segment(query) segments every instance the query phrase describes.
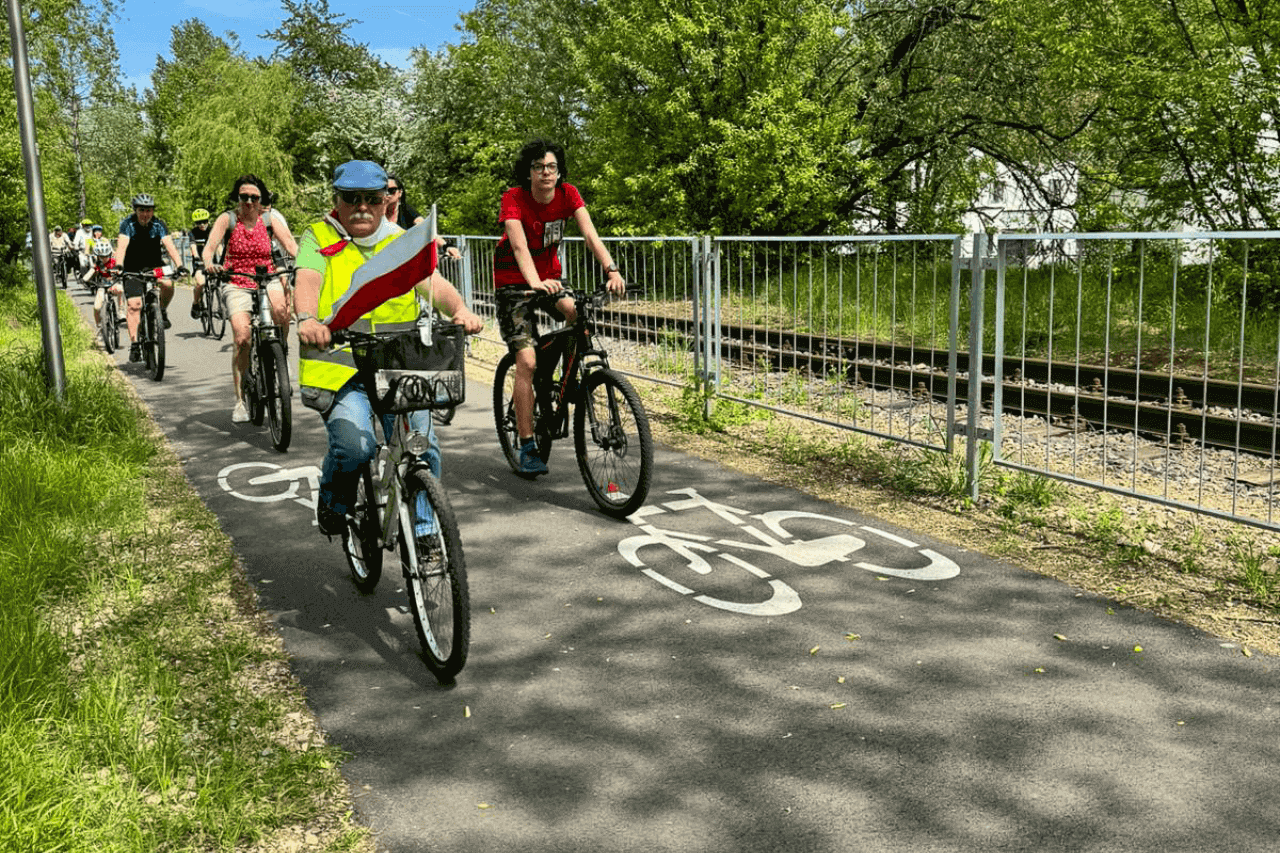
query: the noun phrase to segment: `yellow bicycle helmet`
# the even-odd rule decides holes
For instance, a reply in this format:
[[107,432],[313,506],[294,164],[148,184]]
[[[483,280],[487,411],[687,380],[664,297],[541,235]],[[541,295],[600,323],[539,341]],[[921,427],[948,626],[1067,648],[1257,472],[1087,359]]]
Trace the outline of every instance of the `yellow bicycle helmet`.
[[93,225],[93,220],[85,218],[80,224],[83,226],[88,227]]
[[192,212],[191,216],[193,224],[203,222],[210,219],[211,215],[205,208],[199,208]]

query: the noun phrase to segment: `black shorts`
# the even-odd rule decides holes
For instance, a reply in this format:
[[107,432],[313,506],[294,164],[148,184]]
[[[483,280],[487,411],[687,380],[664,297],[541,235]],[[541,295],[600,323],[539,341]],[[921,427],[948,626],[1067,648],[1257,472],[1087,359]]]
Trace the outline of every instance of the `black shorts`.
[[126,299],[141,298],[144,296],[146,288],[146,282],[136,278],[130,277],[126,277],[121,279],[122,286],[124,295]]

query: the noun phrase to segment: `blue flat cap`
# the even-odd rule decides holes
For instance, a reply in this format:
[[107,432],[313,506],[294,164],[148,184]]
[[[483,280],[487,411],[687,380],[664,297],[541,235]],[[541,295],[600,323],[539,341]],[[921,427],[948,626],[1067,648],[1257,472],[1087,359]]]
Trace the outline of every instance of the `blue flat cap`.
[[362,160],[352,160],[338,166],[335,170],[332,184],[335,189],[342,190],[375,190],[384,189],[388,182],[388,177],[384,169],[374,162]]

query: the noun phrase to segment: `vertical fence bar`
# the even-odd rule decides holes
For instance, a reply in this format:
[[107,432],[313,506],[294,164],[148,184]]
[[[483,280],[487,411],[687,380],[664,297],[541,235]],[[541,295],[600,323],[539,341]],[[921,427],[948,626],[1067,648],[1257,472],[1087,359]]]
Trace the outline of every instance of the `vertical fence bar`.
[[966,430],[966,469],[968,481],[969,497],[976,502],[979,491],[978,450],[981,410],[985,274],[985,259],[987,244],[987,235],[981,232],[974,235],[971,267],[969,357],[968,408]]

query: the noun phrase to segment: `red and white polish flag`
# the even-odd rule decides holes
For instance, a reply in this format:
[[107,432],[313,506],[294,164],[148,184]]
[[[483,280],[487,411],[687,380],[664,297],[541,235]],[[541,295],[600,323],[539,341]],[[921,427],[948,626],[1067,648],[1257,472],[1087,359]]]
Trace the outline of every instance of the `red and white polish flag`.
[[427,219],[410,229],[387,245],[357,269],[346,291],[335,300],[331,315],[322,322],[333,330],[345,329],[360,317],[392,298],[408,292],[434,272],[437,265],[437,250],[433,235],[433,220]]

